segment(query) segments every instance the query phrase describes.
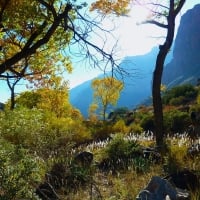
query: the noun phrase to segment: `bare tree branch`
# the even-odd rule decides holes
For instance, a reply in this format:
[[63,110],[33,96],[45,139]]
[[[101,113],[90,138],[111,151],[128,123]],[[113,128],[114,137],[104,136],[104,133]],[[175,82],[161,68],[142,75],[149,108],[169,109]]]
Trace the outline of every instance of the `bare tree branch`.
[[148,24],[146,23],[151,24],[161,27],[162,28],[168,29],[167,28],[169,27],[167,26],[169,25],[163,24],[155,20],[145,20],[147,21],[143,22],[143,24]]
[[175,16],[179,13],[183,6],[186,1],[187,0],[180,0],[180,1],[177,8],[175,10]]

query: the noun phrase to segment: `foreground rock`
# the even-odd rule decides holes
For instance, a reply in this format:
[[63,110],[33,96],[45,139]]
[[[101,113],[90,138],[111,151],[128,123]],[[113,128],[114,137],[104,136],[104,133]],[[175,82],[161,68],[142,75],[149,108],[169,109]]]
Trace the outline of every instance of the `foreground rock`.
[[150,181],[145,189],[144,189],[140,192],[136,198],[136,200],[164,200],[168,199],[173,200],[188,200],[190,199],[189,195],[190,196],[188,192],[184,190],[178,189],[172,185],[169,181],[158,176],[154,176]]
[[93,154],[90,152],[84,151],[79,153],[75,156],[74,161],[75,163],[79,165],[84,166],[86,167],[91,165],[93,161]]

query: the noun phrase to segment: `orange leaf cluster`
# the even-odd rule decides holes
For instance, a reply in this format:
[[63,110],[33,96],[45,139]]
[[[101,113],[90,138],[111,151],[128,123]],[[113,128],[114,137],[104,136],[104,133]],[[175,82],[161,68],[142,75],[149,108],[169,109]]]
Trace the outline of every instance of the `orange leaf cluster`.
[[128,7],[131,1],[132,0],[99,0],[97,1],[91,5],[90,11],[92,11],[96,10],[103,14],[107,15],[110,14],[122,15],[128,13],[129,11]]

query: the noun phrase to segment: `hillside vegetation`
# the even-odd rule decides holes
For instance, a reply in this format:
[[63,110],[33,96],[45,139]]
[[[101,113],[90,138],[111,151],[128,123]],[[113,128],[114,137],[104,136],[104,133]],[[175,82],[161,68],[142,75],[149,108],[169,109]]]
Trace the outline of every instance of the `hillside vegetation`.
[[[155,149],[153,110],[151,106],[139,106],[133,110],[129,110],[125,107],[119,108],[110,113],[106,121],[102,121],[95,118],[87,120],[82,117],[79,111],[71,106],[67,100],[67,94],[56,90],[29,92],[22,93],[16,100],[16,106],[14,110],[8,110],[9,102],[5,107],[4,111],[0,111],[0,144],[1,148],[0,153],[0,199],[10,200],[23,199],[63,199],[78,200],[82,199],[127,200],[135,199],[140,190],[144,188],[153,175],[157,175],[163,177],[175,172],[187,169],[195,172],[199,178],[200,172],[200,153],[199,149],[191,150],[191,148],[200,143],[200,137],[199,133],[200,127],[200,89],[198,86],[186,85],[182,85],[163,92],[163,103],[166,147],[167,151],[160,154],[144,155],[144,150],[149,149]],[[191,188],[191,199],[196,200],[200,198],[199,188]],[[34,98],[30,98],[31,94]]]

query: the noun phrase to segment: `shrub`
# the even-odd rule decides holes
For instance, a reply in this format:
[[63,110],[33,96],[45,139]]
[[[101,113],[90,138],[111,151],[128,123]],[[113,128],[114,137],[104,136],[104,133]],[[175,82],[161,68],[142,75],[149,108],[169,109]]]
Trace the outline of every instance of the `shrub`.
[[72,118],[68,117],[63,117],[57,118],[56,116],[52,116],[48,118],[48,123],[49,127],[48,128],[49,130],[48,137],[53,139],[54,140],[50,142],[53,143],[57,140],[62,140],[70,142],[75,142],[73,143],[79,144],[83,142],[91,139],[91,136],[89,130],[87,130],[85,126],[82,122],[82,121],[73,120]]
[[184,102],[188,102],[192,99],[196,98],[198,92],[193,85],[189,84],[183,84],[185,85],[176,86],[170,89],[165,92],[162,98],[164,104],[170,104],[170,101],[172,104],[176,104],[176,105],[180,103],[181,105]]
[[172,110],[168,112],[165,112],[164,115],[164,125],[166,132],[171,133],[181,133],[185,131],[188,127],[191,121],[188,113],[186,112],[182,112],[178,110]]
[[139,134],[140,134],[145,130],[139,125],[141,124],[136,123],[132,123],[129,128],[130,129],[129,132]]
[[66,193],[75,192],[81,187],[91,183],[92,177],[91,178],[92,173],[91,168],[90,166],[82,166],[78,164],[77,164],[72,161],[73,162],[58,162],[54,163],[50,171],[48,172],[46,178],[47,176],[46,182],[50,183],[50,184],[54,189],[61,190],[62,188],[62,192]]
[[124,120],[122,119],[118,120],[113,126],[112,131],[114,133],[120,133],[118,132],[125,134],[129,133],[129,129],[125,124]]
[[185,97],[183,96],[178,96],[180,97],[172,98],[169,102],[169,104],[172,105],[176,106],[181,105],[185,103],[184,100],[185,102]]
[[58,117],[53,113],[47,112],[37,109],[30,109],[21,107],[13,110],[0,113],[0,135],[7,141],[16,145],[20,145],[24,148],[28,149],[33,152],[36,152],[44,158],[47,156],[52,154],[52,152],[58,152],[63,149],[67,147],[71,143],[75,143],[79,144],[86,141],[91,139],[90,133],[82,122],[82,120],[78,121],[69,117]]
[[0,149],[0,182],[1,188],[0,199],[4,200],[27,199],[34,200],[38,199],[34,193],[34,188],[37,183],[39,183],[44,175],[44,166],[42,161],[38,157],[34,156],[34,157],[29,154],[28,151],[18,146],[12,145],[5,141],[1,140],[0,143],[1,148]]
[[117,170],[127,169],[132,166],[132,167],[138,171],[145,171],[147,168],[147,160],[145,160],[142,156],[142,150],[138,142],[136,141],[132,141],[126,140],[124,139],[122,134],[117,134],[106,147],[101,153],[102,153],[103,157],[101,158],[99,166],[104,170],[110,170],[114,172],[119,171]]
[[112,125],[108,122],[98,121],[95,123],[88,123],[87,126],[90,130],[91,134],[91,135],[94,140],[98,140],[98,139],[102,140],[108,138],[109,136],[112,132]]
[[169,174],[177,172],[181,170],[185,167],[185,161],[187,154],[187,147],[183,145],[182,146],[176,145],[170,145],[169,150],[167,155],[164,159],[164,170]]
[[12,111],[8,111],[1,113],[0,122],[0,132],[2,137],[9,142],[10,142],[16,145],[20,145],[25,148],[29,148],[34,151],[35,150],[40,149],[44,140],[42,140],[42,134],[47,125],[43,120],[43,115],[39,110],[33,109],[19,108],[21,109],[16,109]]
[[154,131],[154,122],[153,115],[146,115],[146,117],[145,115],[141,121],[141,127],[142,127],[144,131]]

